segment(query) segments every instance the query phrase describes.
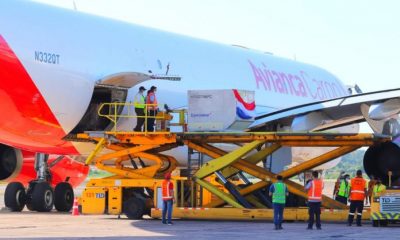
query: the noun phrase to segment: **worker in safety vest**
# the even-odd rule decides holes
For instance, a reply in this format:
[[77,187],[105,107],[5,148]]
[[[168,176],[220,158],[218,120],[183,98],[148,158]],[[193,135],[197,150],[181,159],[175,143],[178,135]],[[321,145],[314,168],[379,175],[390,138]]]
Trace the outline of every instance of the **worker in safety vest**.
[[381,192],[386,190],[386,186],[383,184],[382,183],[380,179],[378,178],[376,183],[373,189],[373,196],[374,198],[380,196],[380,194]]
[[[162,223],[165,224],[172,225],[171,219],[172,217],[172,212],[174,197],[174,186],[171,180],[171,173],[166,173],[165,175],[165,179],[162,183],[162,198],[163,202],[162,215]],[[166,216],[167,214],[167,218],[166,220]]]
[[286,184],[283,183],[283,177],[280,175],[278,175],[277,178],[278,181],[276,183],[272,184],[269,190],[269,196],[272,196],[272,200],[274,212],[274,218],[275,230],[283,229],[282,227],[283,217],[284,207],[285,209],[286,197],[288,196],[288,192]]
[[333,193],[333,198],[335,198],[336,194],[338,191],[340,186],[341,180],[342,180],[345,173],[344,171],[341,171],[335,183]]
[[318,174],[319,175],[317,171],[313,171],[312,174],[313,180],[309,180],[307,184],[306,185],[305,190],[308,191],[308,197],[309,217],[307,230],[308,228],[309,230],[313,229],[314,221],[314,215],[316,222],[316,226],[318,230],[321,230],[321,223],[320,218],[321,210],[322,192],[324,185],[322,180],[318,178]]
[[144,91],[146,90],[142,85],[139,89],[138,93],[135,95],[134,100],[134,104],[135,112],[137,117],[136,120],[137,120],[136,125],[133,131],[140,132],[142,131],[142,127],[145,121],[145,103]]
[[335,200],[347,205],[348,199],[350,192],[350,182],[349,184],[350,177],[347,173],[346,175],[344,175],[340,181],[340,183],[339,187],[335,193],[334,192],[335,198]]
[[350,208],[348,218],[348,226],[351,226],[353,222],[356,209],[357,211],[357,218],[356,220],[357,226],[361,226],[362,211],[363,211],[364,204],[364,200],[367,196],[367,186],[366,181],[362,176],[362,172],[361,170],[357,170],[355,178],[351,179],[350,186]]
[[368,183],[368,191],[367,193],[368,197],[366,199],[366,204],[368,204],[368,201],[370,205],[373,193],[373,190],[375,185],[377,181],[377,178],[372,175],[371,174],[370,181]]
[[152,132],[154,131],[154,128],[155,118],[157,114],[158,110],[158,105],[157,99],[155,93],[157,89],[158,88],[154,86],[153,85],[147,93],[146,101],[148,113],[147,112],[148,117],[147,122],[147,131]]

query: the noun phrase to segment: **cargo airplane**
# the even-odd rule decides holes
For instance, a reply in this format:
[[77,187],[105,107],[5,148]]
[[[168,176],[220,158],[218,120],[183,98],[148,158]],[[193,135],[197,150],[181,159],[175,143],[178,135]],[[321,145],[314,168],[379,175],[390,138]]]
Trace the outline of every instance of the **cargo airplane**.
[[[255,119],[249,127],[250,131],[316,131],[339,128],[348,125],[351,132],[358,131],[357,123],[367,121],[375,132],[397,135],[399,130],[397,117],[400,109],[400,89],[351,95],[345,85],[336,77],[327,71],[316,66],[282,58],[269,54],[236,46],[230,46],[170,33],[150,28],[26,1],[0,1],[0,104],[2,113],[0,117],[0,178],[10,182],[5,192],[5,203],[12,211],[21,211],[26,204],[29,210],[50,211],[54,205],[58,211],[69,211],[72,205],[73,187],[81,183],[87,175],[88,169],[78,158],[88,153],[87,143],[69,142],[67,136],[85,131],[103,131],[111,128],[110,121],[98,117],[97,110],[102,102],[130,102],[140,86],[157,86],[159,102],[166,103],[173,109],[186,108],[188,100],[187,95],[188,90],[221,89],[236,89],[255,91]],[[389,156],[380,162],[366,163],[374,166],[366,170],[371,174],[388,164],[392,164],[393,158]],[[121,130],[132,130],[135,123],[130,119],[120,119],[118,124]],[[374,149],[373,157],[379,160],[384,149]],[[399,156],[397,144],[381,147],[390,148]],[[181,164],[185,164],[185,159],[177,157]],[[394,172],[394,177],[399,178],[400,172]],[[238,117],[247,118],[246,114]]]

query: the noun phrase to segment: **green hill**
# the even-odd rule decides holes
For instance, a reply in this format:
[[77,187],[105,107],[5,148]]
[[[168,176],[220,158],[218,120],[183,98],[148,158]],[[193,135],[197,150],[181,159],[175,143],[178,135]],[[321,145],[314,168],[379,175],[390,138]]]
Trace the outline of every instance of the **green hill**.
[[354,177],[355,173],[358,169],[361,169],[365,173],[363,166],[363,157],[365,153],[365,150],[358,150],[343,156],[342,159],[339,164],[332,168],[327,170],[325,174],[325,178],[328,179],[336,179],[339,175],[341,171],[343,171],[350,175],[350,177]]

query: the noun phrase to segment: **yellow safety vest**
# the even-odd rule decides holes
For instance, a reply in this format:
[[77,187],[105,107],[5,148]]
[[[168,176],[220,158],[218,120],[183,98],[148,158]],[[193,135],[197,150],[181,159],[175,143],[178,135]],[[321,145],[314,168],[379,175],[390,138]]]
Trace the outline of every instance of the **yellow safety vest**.
[[145,104],[145,97],[142,95],[138,96],[135,96],[134,106],[135,108],[139,108],[144,109],[146,105]]
[[339,190],[337,194],[339,196],[345,197],[347,198],[349,197],[350,189],[350,184],[344,180],[342,180],[340,184]]
[[381,192],[386,190],[386,186],[382,184],[378,185],[379,184],[376,184],[373,189],[373,195],[375,198],[377,194]]

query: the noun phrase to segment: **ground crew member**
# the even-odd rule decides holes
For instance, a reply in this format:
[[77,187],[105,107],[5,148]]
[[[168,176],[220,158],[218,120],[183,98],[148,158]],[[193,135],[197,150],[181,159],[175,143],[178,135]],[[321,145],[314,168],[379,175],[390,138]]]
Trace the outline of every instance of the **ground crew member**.
[[288,191],[286,186],[287,185],[283,183],[283,177],[280,175],[278,175],[277,178],[278,181],[276,183],[272,184],[269,190],[269,196],[272,196],[272,200],[274,212],[274,218],[275,230],[283,229],[282,226],[283,218],[283,214],[286,201],[286,197],[288,196]]
[[345,172],[343,171],[341,171],[336,181],[334,187],[333,196],[334,200],[339,189],[341,181]]
[[373,190],[375,185],[377,181],[377,178],[372,175],[371,174],[370,181],[368,183],[368,196],[366,203],[367,205],[369,200],[369,204],[371,203],[371,199],[373,194]]
[[321,223],[320,218],[321,210],[322,190],[324,186],[323,181],[317,177],[319,175],[317,171],[313,171],[312,174],[313,180],[309,180],[305,188],[308,192],[308,197],[309,217],[307,230],[308,228],[309,230],[313,229],[314,221],[314,215],[316,222],[316,226],[318,230],[321,230]]
[[[172,225],[172,220],[171,222],[172,215],[174,196],[174,188],[173,184],[171,180],[171,173],[167,173],[166,172],[164,181],[162,183],[162,198],[163,202],[162,213],[162,223],[165,224]],[[167,214],[167,218],[166,220],[166,216]]]
[[348,199],[350,192],[350,182],[349,184],[350,177],[347,173],[346,175],[344,175],[340,181],[340,183],[339,188],[338,188],[336,193],[335,194],[335,200],[347,205]]
[[356,220],[357,226],[361,226],[362,210],[363,212],[364,202],[365,197],[366,199],[367,193],[367,188],[366,181],[362,176],[362,172],[361,170],[357,170],[355,178],[351,179],[350,186],[351,186],[350,191],[350,208],[348,218],[348,226],[351,226],[353,222],[356,209],[357,209],[357,218]]
[[154,128],[155,118],[157,114],[158,108],[157,104],[157,99],[155,93],[157,89],[155,86],[152,86],[148,92],[147,93],[146,101],[148,113],[147,127],[147,131],[152,132],[154,131]]
[[382,183],[380,179],[378,178],[375,185],[373,189],[373,195],[374,199],[375,197],[379,197],[378,196],[381,192],[386,190],[386,186],[383,184]]
[[134,129],[135,132],[140,132],[142,131],[142,127],[145,121],[145,106],[146,100],[145,102],[144,91],[146,90],[142,85],[139,89],[138,93],[135,95],[134,99],[134,103],[135,111],[137,118],[136,126]]

